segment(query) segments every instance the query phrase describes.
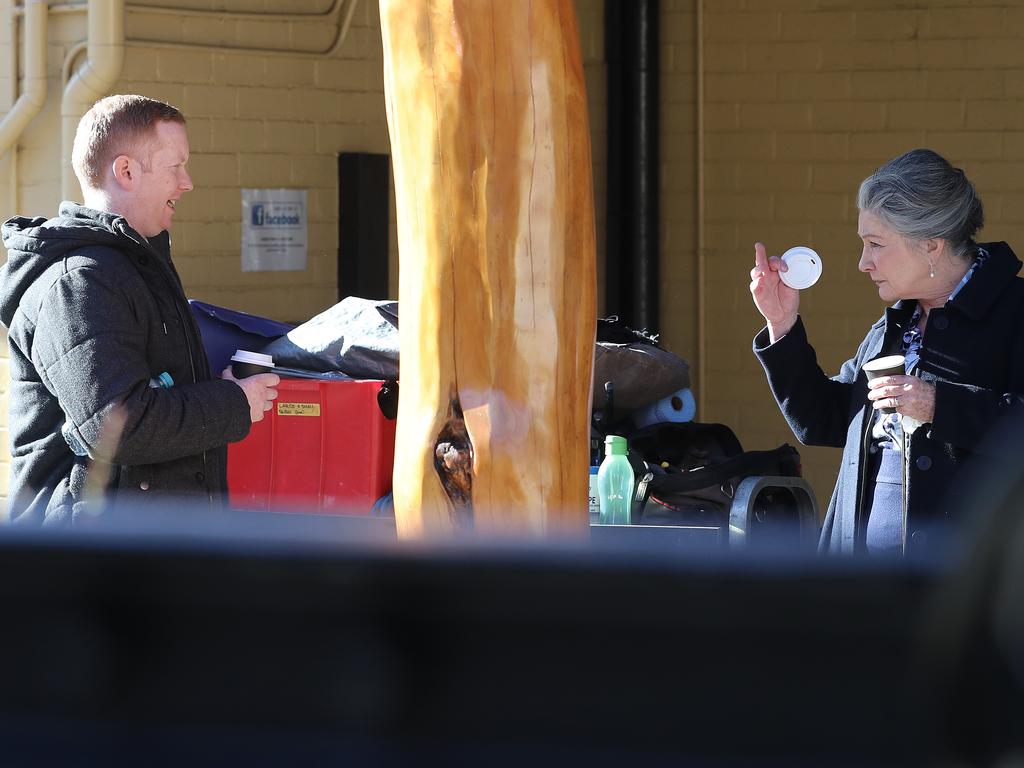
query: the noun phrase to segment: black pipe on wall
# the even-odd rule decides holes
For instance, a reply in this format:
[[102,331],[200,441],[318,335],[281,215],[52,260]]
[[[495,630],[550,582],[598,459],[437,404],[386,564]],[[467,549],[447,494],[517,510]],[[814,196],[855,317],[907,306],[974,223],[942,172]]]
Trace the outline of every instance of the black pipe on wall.
[[605,42],[608,94],[608,150],[606,236],[606,312],[618,315],[631,327],[659,332],[659,249],[660,123],[659,0],[605,0]]

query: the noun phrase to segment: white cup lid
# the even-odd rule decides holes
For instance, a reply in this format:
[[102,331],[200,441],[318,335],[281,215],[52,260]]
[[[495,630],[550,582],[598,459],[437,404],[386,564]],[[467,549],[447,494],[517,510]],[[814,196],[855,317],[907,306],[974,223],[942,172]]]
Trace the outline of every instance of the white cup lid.
[[875,359],[863,364],[862,367],[865,371],[869,372],[891,368],[905,364],[905,357],[902,355],[892,355]]
[[780,271],[779,276],[783,283],[792,288],[800,290],[810,287],[816,283],[822,272],[822,265],[820,257],[813,249],[803,246],[799,246],[788,249],[781,257],[788,267],[788,271]]
[[272,356],[264,354],[239,349],[232,355],[231,360],[236,362],[253,364],[270,368],[274,367],[274,362]]

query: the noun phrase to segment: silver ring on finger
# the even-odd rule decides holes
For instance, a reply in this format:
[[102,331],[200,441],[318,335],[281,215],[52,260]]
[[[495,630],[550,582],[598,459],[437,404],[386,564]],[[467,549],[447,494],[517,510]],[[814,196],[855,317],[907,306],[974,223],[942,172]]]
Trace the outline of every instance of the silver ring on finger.
[[893,400],[893,407],[897,409],[900,407],[899,397],[894,397]]

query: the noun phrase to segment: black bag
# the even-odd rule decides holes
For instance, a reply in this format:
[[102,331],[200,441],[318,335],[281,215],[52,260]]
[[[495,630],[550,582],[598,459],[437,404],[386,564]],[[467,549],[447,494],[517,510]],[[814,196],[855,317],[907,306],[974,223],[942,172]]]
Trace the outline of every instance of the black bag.
[[357,297],[348,297],[259,350],[272,356],[278,366],[322,372],[339,371],[353,378],[394,380],[398,379],[399,357],[397,302],[368,300]]
[[727,524],[733,497],[741,481],[750,476],[780,476],[797,477],[801,475],[799,453],[788,443],[768,451],[744,451],[731,429],[724,425],[688,422],[657,424],[637,431],[630,437],[630,449],[649,464],[647,473],[639,477],[632,514],[633,524],[656,525],[693,525],[722,526]]
[[[644,332],[632,330],[620,323],[617,317],[598,319],[595,352],[593,386],[593,402],[595,410],[602,414],[601,424],[602,432],[609,432],[611,423],[639,408],[662,399],[690,386],[689,366],[683,359],[659,346],[657,337]],[[604,413],[605,385],[610,382],[614,393],[614,414]]]

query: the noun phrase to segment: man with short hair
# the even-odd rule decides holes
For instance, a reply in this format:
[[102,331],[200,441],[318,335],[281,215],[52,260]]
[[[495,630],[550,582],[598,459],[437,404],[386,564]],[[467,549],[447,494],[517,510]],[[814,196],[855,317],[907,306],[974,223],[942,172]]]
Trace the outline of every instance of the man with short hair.
[[[227,369],[218,379],[211,376],[202,341],[170,257],[169,230],[178,200],[194,187],[186,167],[189,151],[184,116],[175,107],[142,96],[120,95],[99,100],[79,122],[71,160],[84,194],[84,205],[63,202],[55,219],[12,217],[1,229],[9,260],[0,270],[0,320],[9,330],[11,387],[9,406],[12,455],[9,506],[12,521],[33,524],[70,524],[112,502],[126,511],[141,510],[155,502],[184,498],[214,509],[222,506],[226,490],[226,443],[241,439],[272,405],[279,379],[275,374],[260,374],[237,382]],[[91,505],[95,497],[106,500],[106,505]]]

